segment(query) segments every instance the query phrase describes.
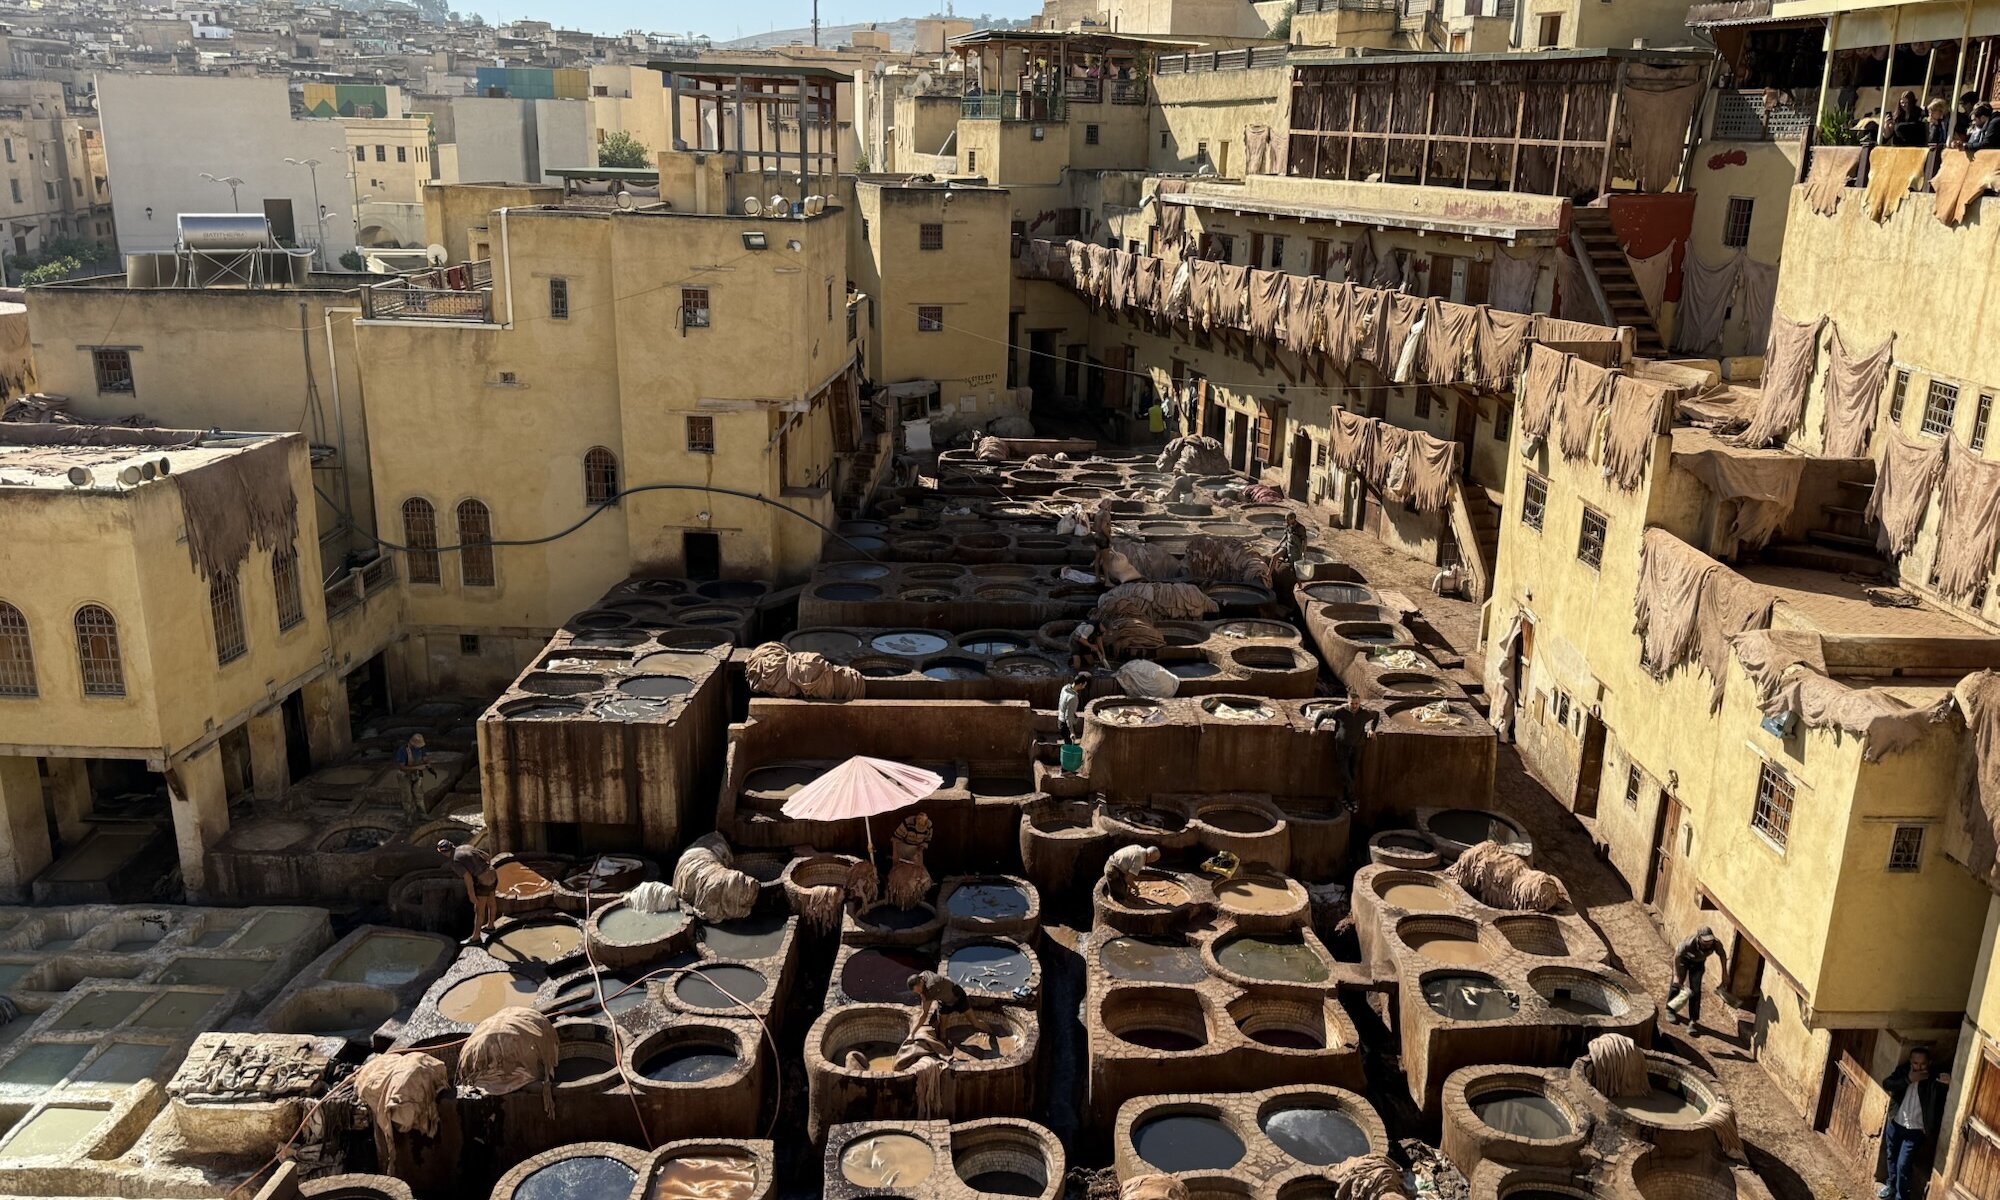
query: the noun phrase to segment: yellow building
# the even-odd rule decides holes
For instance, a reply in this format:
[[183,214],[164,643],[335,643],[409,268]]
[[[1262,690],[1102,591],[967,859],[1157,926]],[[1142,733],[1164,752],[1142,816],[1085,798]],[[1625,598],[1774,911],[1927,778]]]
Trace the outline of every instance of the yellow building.
[[724,180],[723,156],[661,155],[664,199],[621,210],[606,196],[495,210],[488,219],[491,260],[369,288],[356,332],[369,414],[377,516],[386,538],[404,547],[408,611],[400,674],[418,688],[487,687],[510,678],[556,626],[630,573],[800,579],[815,561],[834,510],[836,448],[852,450],[859,433],[855,379],[861,329],[847,289],[849,213],[842,208],[746,216],[726,196],[784,186],[762,175]]
[[0,806],[0,890],[17,897],[61,853],[65,880],[119,886],[119,871],[142,869],[156,855],[177,863],[191,899],[204,894],[204,852],[228,831],[230,796],[243,792],[275,798],[293,778],[343,752],[348,743],[347,701],[325,603],[306,440],[300,436],[7,424],[0,429]]
[[423,235],[422,202],[425,185],[435,176],[430,121],[425,115],[339,119],[347,142],[347,159],[339,172],[329,172],[322,185],[349,188],[355,216],[355,244],[362,247],[418,246]]

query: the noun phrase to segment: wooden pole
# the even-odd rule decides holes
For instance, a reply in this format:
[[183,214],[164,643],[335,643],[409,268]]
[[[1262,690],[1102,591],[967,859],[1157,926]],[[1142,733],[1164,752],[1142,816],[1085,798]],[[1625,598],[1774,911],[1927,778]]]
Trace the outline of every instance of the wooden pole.
[[1889,95],[1892,85],[1894,60],[1896,51],[1896,41],[1900,27],[1900,7],[1891,10],[1892,20],[1885,62],[1884,75],[1878,115],[1878,134],[1885,138],[1889,131],[1887,119],[1889,107]]
[[1813,129],[1814,137],[1825,115],[1827,100],[1831,90],[1831,69],[1835,56],[1842,13],[1835,12],[1830,19],[1824,37],[1823,69]]

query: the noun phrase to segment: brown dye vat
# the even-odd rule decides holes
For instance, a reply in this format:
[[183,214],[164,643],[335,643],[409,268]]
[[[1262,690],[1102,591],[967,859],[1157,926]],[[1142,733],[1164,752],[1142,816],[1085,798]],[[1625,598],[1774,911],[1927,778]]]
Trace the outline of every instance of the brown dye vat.
[[871,1188],[899,1186],[910,1187],[922,1183],[936,1170],[936,1151],[928,1141],[910,1134],[889,1132],[858,1139],[843,1149],[839,1162],[842,1177],[858,1187]]
[[618,685],[618,690],[628,696],[650,699],[668,699],[685,695],[694,690],[694,682],[690,679],[672,674],[654,674],[625,680]]
[[1224,907],[1233,911],[1253,913],[1273,913],[1289,911],[1298,903],[1287,885],[1277,878],[1252,876],[1237,879],[1217,885],[1215,890],[1218,901]]
[[744,782],[744,791],[777,797],[788,797],[802,787],[818,778],[824,771],[820,768],[805,766],[768,766],[750,772]]
[[1386,905],[1413,911],[1448,911],[1454,906],[1451,896],[1441,888],[1427,883],[1406,882],[1394,884],[1379,894]]
[[1018,1035],[1010,1033],[995,1034],[970,1028],[964,1025],[956,1025],[946,1036],[953,1061],[968,1062],[995,1061],[1010,1057],[1018,1051],[1021,1041]]
[[524,900],[538,898],[552,894],[554,886],[550,880],[531,868],[519,862],[509,862],[500,865],[495,869],[499,880],[495,891],[498,896],[512,900]]
[[1215,952],[1218,964],[1233,973],[1250,978],[1279,982],[1318,983],[1330,978],[1330,968],[1317,952],[1300,937],[1279,935],[1266,936],[1238,935],[1218,943]]
[[577,925],[556,921],[549,921],[518,926],[507,931],[495,939],[491,954],[502,961],[552,963],[579,952],[582,942],[582,930]]
[[1431,830],[1442,837],[1468,845],[1473,845],[1490,840],[1506,845],[1526,845],[1527,839],[1519,830],[1495,814],[1470,809],[1456,809],[1437,813],[1430,817],[1428,823]]
[[1130,881],[1126,888],[1127,898],[1136,906],[1148,906],[1162,908],[1175,908],[1187,904],[1192,896],[1185,887],[1168,876],[1147,872]]
[[681,651],[665,650],[646,655],[638,659],[634,665],[635,670],[648,674],[678,675],[693,678],[712,668],[716,660],[706,655]]
[[1434,961],[1455,965],[1480,965],[1492,960],[1494,954],[1474,938],[1466,938],[1455,933],[1433,932],[1415,932],[1405,935],[1404,940],[1412,950]]
[[1705,1106],[1673,1088],[1661,1075],[1649,1075],[1654,1085],[1644,1096],[1615,1098],[1614,1103],[1619,1107],[1655,1123],[1671,1125],[1692,1125],[1698,1123],[1704,1114]]
[[1237,834],[1259,834],[1271,831],[1276,823],[1267,815],[1254,810],[1242,808],[1215,808],[1201,811],[1196,814],[1197,820],[1214,828]]
[[701,1154],[675,1158],[660,1164],[654,1171],[648,1195],[649,1200],[746,1200],[757,1193],[757,1174],[754,1160],[746,1156],[706,1152]]
[[1129,937],[1115,937],[1104,943],[1099,952],[1099,962],[1109,975],[1125,980],[1185,984],[1202,982],[1209,973],[1195,949],[1183,943],[1158,941]]
[[529,1006],[533,1003],[536,987],[531,981],[502,972],[490,972],[471,976],[448,989],[437,1001],[438,1014],[449,1020],[474,1025],[504,1008]]
[[869,948],[857,952],[843,965],[840,978],[840,990],[849,998],[857,1002],[914,1005],[916,1000],[908,985],[909,976],[935,968],[932,958],[911,952],[886,948]]
[[1540,1093],[1523,1089],[1500,1089],[1471,1097],[1468,1102],[1474,1114],[1486,1125],[1516,1137],[1545,1140],[1565,1137],[1572,1131],[1572,1122],[1557,1102]]

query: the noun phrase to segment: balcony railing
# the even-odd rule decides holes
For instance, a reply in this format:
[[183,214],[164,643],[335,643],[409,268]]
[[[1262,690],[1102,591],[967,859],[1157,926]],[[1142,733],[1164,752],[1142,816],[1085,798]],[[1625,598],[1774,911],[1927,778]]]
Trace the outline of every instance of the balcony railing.
[[1065,81],[1063,91],[1065,100],[1070,103],[1087,104],[1099,104],[1103,102],[1103,78],[1073,78]]
[[1065,119],[1066,103],[1062,93],[1052,88],[1044,90],[992,92],[965,96],[962,102],[962,117],[967,119],[1052,121]]
[[1143,80],[1116,80],[1111,83],[1110,102],[1115,105],[1144,105],[1148,98],[1148,86]]
[[1749,141],[1797,141],[1814,125],[1818,104],[1818,89],[1795,89],[1787,91],[1756,89],[1719,91],[1712,136],[1718,140]]
[[470,321],[484,323],[492,322],[492,276],[490,259],[452,266],[437,268],[377,284],[361,291],[365,319],[430,320]]
[[1352,12],[1396,12],[1398,7],[1396,0],[1298,0],[1297,14],[1313,14],[1343,11]]
[[[1241,49],[1190,54],[1160,56],[1156,61],[1155,73],[1166,74],[1236,70],[1264,67],[1284,66],[1289,48],[1282,46],[1268,46],[1254,49]],[[1346,6],[1349,0],[1334,4],[1329,0],[1328,11]],[[1395,7],[1393,0],[1387,0],[1382,11],[1393,11]]]
[[361,605],[369,595],[377,594],[392,588],[397,578],[396,560],[386,554],[358,569],[349,571],[327,584],[324,590],[326,611],[329,619]]

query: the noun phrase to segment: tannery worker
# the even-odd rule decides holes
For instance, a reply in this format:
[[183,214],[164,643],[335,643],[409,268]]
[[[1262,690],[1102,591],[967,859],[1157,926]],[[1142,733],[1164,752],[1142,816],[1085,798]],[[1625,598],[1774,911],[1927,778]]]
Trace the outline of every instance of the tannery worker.
[[421,822],[427,816],[419,795],[422,782],[427,769],[428,754],[424,737],[421,733],[413,733],[406,742],[395,751],[394,762],[405,783],[407,791],[406,808],[411,819]]
[[1159,848],[1134,844],[1115,851],[1108,858],[1103,872],[1108,890],[1130,895],[1131,884],[1142,872],[1160,860],[1161,854]]
[[1363,705],[1356,694],[1350,693],[1342,703],[1323,706],[1314,713],[1313,728],[1316,733],[1328,722],[1334,726],[1336,765],[1343,784],[1343,798],[1353,799],[1356,794],[1365,750],[1379,720],[1379,714]]
[[473,930],[468,943],[481,937],[495,920],[498,875],[487,854],[470,845],[456,845],[447,839],[440,839],[436,847],[439,854],[445,858],[450,869],[461,878],[473,907]]
[[1682,1002],[1686,1022],[1691,1032],[1698,1026],[1702,1002],[1703,978],[1708,958],[1713,955],[1726,970],[1727,962],[1722,944],[1709,926],[1704,925],[1698,928],[1677,946],[1674,956],[1674,982],[1682,988],[1682,995],[1670,999],[1666,1015],[1669,1022],[1677,1020],[1675,999]]

